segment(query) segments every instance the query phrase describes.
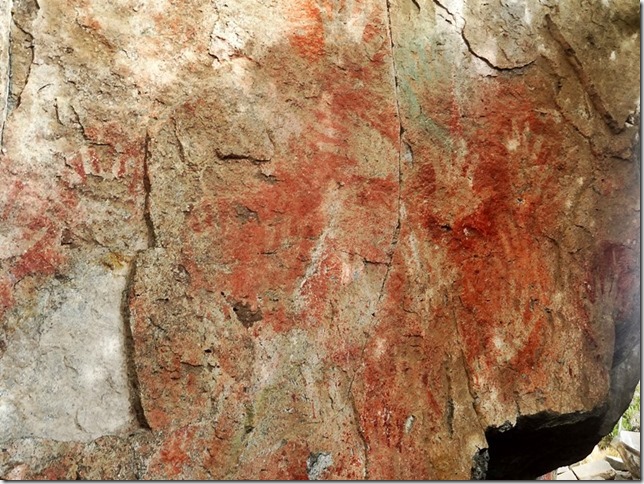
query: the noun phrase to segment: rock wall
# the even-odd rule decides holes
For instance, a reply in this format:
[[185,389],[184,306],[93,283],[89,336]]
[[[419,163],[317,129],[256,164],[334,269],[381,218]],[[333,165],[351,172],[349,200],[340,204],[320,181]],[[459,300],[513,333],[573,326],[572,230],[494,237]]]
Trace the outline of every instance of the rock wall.
[[0,5],[0,181],[0,475],[6,479],[409,479],[532,478],[584,456],[621,415],[639,378],[639,5],[632,1],[287,0],[210,2],[202,0],[9,0]]

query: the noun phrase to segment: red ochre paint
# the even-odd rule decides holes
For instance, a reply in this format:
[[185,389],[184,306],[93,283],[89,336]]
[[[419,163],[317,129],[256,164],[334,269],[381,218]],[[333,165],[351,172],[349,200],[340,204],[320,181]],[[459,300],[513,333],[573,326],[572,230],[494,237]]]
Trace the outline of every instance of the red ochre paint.
[[314,0],[306,0],[287,12],[290,22],[294,25],[295,30],[288,39],[290,46],[296,51],[298,55],[311,62],[314,62],[323,57],[325,52],[324,29],[321,9],[326,7],[318,5]]
[[59,266],[66,259],[58,250],[58,248],[53,246],[57,239],[55,236],[53,228],[47,230],[46,234],[24,253],[15,263],[11,271],[12,275],[17,281],[29,275],[37,275],[46,276],[54,274]]
[[12,291],[13,285],[7,276],[0,276],[0,318],[4,316],[5,311],[13,307],[14,301],[13,293]]
[[[329,93],[330,105],[323,105],[315,110],[317,122],[304,131],[304,138],[293,139],[289,145],[290,160],[273,160],[273,174],[280,183],[255,185],[229,196],[218,194],[217,198],[204,197],[194,208],[188,219],[188,224],[200,240],[187,236],[183,253],[196,255],[196,243],[209,238],[220,253],[217,260],[228,265],[232,274],[219,274],[210,278],[203,274],[194,278],[193,283],[210,285],[209,290],[223,290],[232,300],[244,300],[254,304],[270,290],[280,290],[287,298],[298,289],[310,261],[311,254],[318,243],[323,243],[325,252],[321,257],[314,277],[304,283],[301,295],[311,306],[306,306],[306,314],[321,317],[330,294],[341,275],[342,268],[332,251],[339,249],[350,250],[374,262],[386,262],[397,213],[398,183],[392,175],[386,179],[368,178],[355,174],[358,166],[348,151],[348,139],[354,125],[374,118],[372,111],[376,105],[378,122],[376,127],[380,133],[397,140],[398,128],[394,104],[383,99],[379,104],[379,94],[356,86],[341,76],[330,76],[324,80],[325,92]],[[348,191],[351,205],[342,204],[338,213],[345,219],[338,221],[337,233],[353,233],[355,225],[366,226],[366,235],[357,238],[347,236],[335,243],[332,237],[320,242],[323,233],[337,215],[330,212],[331,206],[341,194],[335,195],[341,180],[343,193]],[[253,219],[240,220],[236,209],[240,205],[257,214]],[[194,264],[185,264],[191,273],[208,271]],[[364,206],[366,211],[357,217],[344,215],[353,212]],[[281,320],[274,326],[285,330],[291,327]],[[397,171],[397,157],[392,149],[391,160]],[[302,324],[303,317],[294,317],[291,324]],[[265,313],[265,320],[275,315],[274,311]]]
[[[446,390],[442,365],[448,354],[463,350],[474,391],[485,390],[488,380],[495,380],[501,401],[512,400],[515,389],[536,390],[549,378],[549,323],[546,309],[552,304],[552,294],[557,288],[551,258],[552,244],[545,235],[554,232],[564,210],[558,173],[568,161],[562,145],[560,127],[537,115],[530,94],[520,80],[482,81],[476,99],[470,99],[465,119],[457,110],[458,104],[446,98],[449,122],[448,131],[453,138],[466,141],[463,160],[457,160],[458,151],[447,152],[453,159],[436,159],[431,156],[442,148],[423,146],[422,139],[414,147],[414,166],[406,167],[402,194],[407,214],[401,230],[401,245],[411,231],[426,249],[433,242],[446,259],[437,269],[455,275],[446,308],[441,309],[437,297],[422,321],[431,326],[425,337],[419,338],[422,357],[412,362],[406,371],[397,366],[410,343],[401,337],[417,318],[402,311],[401,306],[414,286],[404,272],[405,261],[394,256],[394,264],[385,289],[385,297],[365,353],[364,388],[357,399],[363,430],[371,448],[380,450],[380,459],[394,462],[395,432],[399,436],[405,417],[419,410],[404,402],[422,402],[423,425],[437,432],[446,431]],[[573,320],[583,340],[593,342],[593,332],[581,303]],[[455,212],[441,211],[445,196],[461,197],[464,193],[474,201]],[[512,337],[514,356],[507,362],[507,351],[497,352],[494,336]],[[610,248],[597,264],[619,266],[623,250]],[[462,178],[446,176],[439,163],[463,163]],[[386,409],[393,413],[388,422],[370,417]],[[373,467],[373,474],[382,477],[393,471],[385,466]],[[523,318],[506,318],[517,313],[517,304],[524,305]],[[512,152],[506,144],[510,138],[519,138]],[[430,280],[434,269],[432,261],[427,260]],[[438,109],[446,103],[438,102],[432,109]],[[417,462],[411,454],[404,459]],[[625,276],[624,287],[630,283]]]
[[191,427],[184,427],[170,434],[168,438],[161,444],[158,460],[152,462],[151,466],[156,467],[156,471],[169,478],[177,477],[183,470],[185,466],[192,464],[193,459],[188,452],[195,439],[195,428]]
[[[473,130],[470,126],[461,126],[461,117],[453,118],[452,134],[467,139],[466,166],[473,167],[472,189],[478,200],[477,204],[470,213],[458,215],[452,220],[440,220],[440,214],[427,217],[427,229],[448,248],[450,259],[460,272],[461,300],[464,312],[460,311],[459,322],[469,363],[479,360],[492,367],[499,363],[491,340],[510,297],[526,298],[530,296],[548,306],[551,290],[555,287],[551,268],[544,265],[545,258],[538,255],[551,247],[539,239],[539,233],[547,233],[548,226],[546,220],[550,217],[554,220],[557,214],[538,213],[546,207],[517,204],[516,189],[522,182],[519,159],[532,155],[531,147],[519,145],[516,152],[510,152],[506,146],[506,140],[526,131],[540,137],[542,143],[535,163],[557,164],[557,158],[547,156],[560,151],[560,134],[552,131],[556,128],[535,118],[532,104],[522,85],[509,82],[489,87],[489,92],[481,96],[480,104],[471,106],[472,118],[485,114],[485,124]],[[557,184],[547,178],[533,181],[542,183],[531,187],[531,191],[553,192],[549,196],[556,197]],[[517,226],[516,218],[544,224],[523,229]],[[528,347],[538,345],[540,340],[534,336],[529,338]],[[533,347],[520,354],[528,355],[535,353]],[[448,232],[443,229],[446,224],[451,228]]]

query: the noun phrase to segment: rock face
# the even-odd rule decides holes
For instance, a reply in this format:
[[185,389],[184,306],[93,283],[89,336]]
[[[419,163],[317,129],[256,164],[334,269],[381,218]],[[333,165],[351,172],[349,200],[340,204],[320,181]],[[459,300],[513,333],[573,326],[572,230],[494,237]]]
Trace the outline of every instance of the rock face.
[[7,0],[0,5],[0,122],[2,145],[0,167],[0,475],[6,479],[415,479],[532,478],[584,457],[626,408],[639,376],[639,11],[637,2],[419,0],[226,2],[155,0]]

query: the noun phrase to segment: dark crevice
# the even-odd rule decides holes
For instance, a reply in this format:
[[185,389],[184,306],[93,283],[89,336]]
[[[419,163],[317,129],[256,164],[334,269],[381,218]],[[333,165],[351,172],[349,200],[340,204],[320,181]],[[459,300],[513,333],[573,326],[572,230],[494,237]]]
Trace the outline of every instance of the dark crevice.
[[228,153],[221,152],[220,150],[216,150],[216,154],[219,159],[227,161],[249,161],[255,164],[261,164],[266,163],[271,161],[271,157],[263,158],[257,158],[246,154]]
[[456,25],[456,19],[453,13],[439,1],[437,0],[433,0],[434,4],[438,7],[444,11],[452,18],[454,25]]
[[[514,426],[506,424],[499,427],[488,427],[485,434],[488,445],[487,452],[490,460],[483,467],[481,457],[481,451],[474,456],[471,478],[475,478],[475,470],[479,479],[521,479],[532,480],[553,470],[579,461],[586,457],[601,438],[599,431],[602,420],[604,409],[601,407],[589,412],[575,412],[567,414],[559,414],[545,411],[532,415],[520,416]],[[484,475],[479,477],[485,467]]]
[[180,161],[184,164],[188,164],[188,159],[186,155],[185,147],[179,135],[178,130],[177,123],[176,119],[173,119],[174,134],[177,144]]
[[447,426],[450,436],[454,436],[454,411],[455,413],[454,397],[452,379],[447,361],[444,366],[444,372],[446,376],[447,384],[447,393],[446,416],[446,420]]
[[4,92],[2,93],[2,97],[4,100],[4,105],[2,108],[0,123],[0,148],[4,146],[4,130],[9,112],[9,107],[11,88],[11,84],[12,74],[11,70],[12,66],[12,53],[11,44],[12,40],[11,35],[11,28],[9,28],[8,38],[6,39],[7,51],[6,74],[6,84]]
[[149,171],[149,158],[150,154],[149,147],[151,139],[150,138],[149,133],[146,132],[143,165],[143,184],[145,193],[144,206],[144,218],[147,231],[148,248],[157,247],[157,241],[156,234],[150,208],[151,188],[151,183]]
[[142,429],[149,430],[150,426],[145,415],[140,394],[140,386],[135,361],[135,348],[132,330],[132,317],[130,307],[130,303],[134,293],[134,282],[136,278],[137,266],[136,258],[132,263],[127,279],[126,287],[122,297],[121,310],[123,320],[126,362],[126,368],[129,385],[130,404],[138,426]]
[[471,55],[482,61],[489,67],[497,71],[504,72],[520,71],[532,65],[536,61],[533,60],[524,64],[519,65],[511,67],[501,67],[496,65],[491,61],[485,57],[475,52],[465,34],[465,25],[461,32],[461,36],[463,41]]
[[261,172],[260,172],[256,174],[257,178],[262,181],[272,185],[277,183],[280,181],[279,180],[276,176],[272,175],[268,175]]
[[455,408],[453,399],[450,397],[447,401],[446,417],[448,429],[450,436],[453,436],[454,432],[454,412]]

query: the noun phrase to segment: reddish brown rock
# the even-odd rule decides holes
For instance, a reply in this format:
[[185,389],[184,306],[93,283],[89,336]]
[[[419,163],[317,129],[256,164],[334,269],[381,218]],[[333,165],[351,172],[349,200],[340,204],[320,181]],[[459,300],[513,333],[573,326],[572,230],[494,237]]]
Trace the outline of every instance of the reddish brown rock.
[[0,449],[0,476],[9,479],[408,479],[533,478],[583,457],[612,426],[629,401],[639,374],[639,15],[631,2],[463,2],[459,1],[275,2],[267,6],[241,0],[219,5],[203,2],[15,0],[0,10],[0,87],[3,93],[0,211]]

